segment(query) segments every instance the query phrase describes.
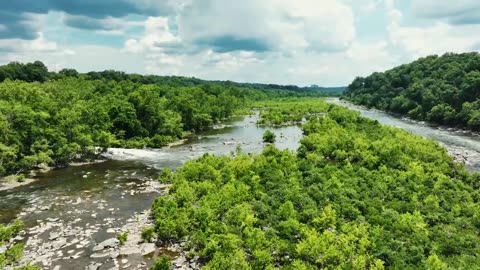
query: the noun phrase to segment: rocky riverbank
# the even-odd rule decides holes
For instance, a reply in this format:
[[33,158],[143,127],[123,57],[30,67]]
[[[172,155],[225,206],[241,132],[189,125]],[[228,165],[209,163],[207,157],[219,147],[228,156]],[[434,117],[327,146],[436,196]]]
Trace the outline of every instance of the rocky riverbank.
[[[149,211],[140,212],[123,221],[115,216],[122,210],[104,200],[96,198],[90,191],[84,191],[75,199],[68,196],[59,196],[54,202],[41,200],[37,198],[32,199],[30,207],[25,209],[19,214],[20,218],[28,216],[41,217],[59,207],[69,206],[69,210],[56,217],[37,218],[35,226],[29,228],[19,241],[25,241],[25,253],[20,265],[30,263],[40,266],[44,269],[83,269],[85,264],[77,261],[78,259],[91,262],[85,269],[147,269],[147,261],[142,257],[155,252],[156,246],[152,243],[142,243],[140,237],[142,228],[150,226]],[[141,179],[143,182],[129,182],[116,187],[125,190],[120,193],[121,198],[128,196],[144,196],[143,194],[153,193],[157,196],[162,194],[168,190],[168,185],[163,185],[152,179]],[[129,239],[124,246],[120,246],[116,237],[121,232],[129,231]]]
[[480,158],[480,153],[472,150],[469,150],[463,147],[459,146],[450,146],[442,145],[447,148],[448,153],[452,156],[455,162],[463,164],[467,170],[472,171],[477,171],[479,170]]

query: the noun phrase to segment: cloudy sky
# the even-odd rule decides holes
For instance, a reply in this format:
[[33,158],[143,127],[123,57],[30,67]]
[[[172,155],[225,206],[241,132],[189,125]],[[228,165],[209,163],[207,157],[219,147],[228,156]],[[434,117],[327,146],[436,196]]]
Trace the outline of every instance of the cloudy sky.
[[480,0],[240,0],[16,0],[3,1],[0,11],[0,64],[16,61],[26,62],[40,59],[52,70],[70,67],[82,71],[113,69],[145,74],[194,76],[198,78],[286,84],[336,86],[348,84],[354,77],[367,75],[374,71],[381,71],[426,55],[453,52],[475,51],[480,49]]

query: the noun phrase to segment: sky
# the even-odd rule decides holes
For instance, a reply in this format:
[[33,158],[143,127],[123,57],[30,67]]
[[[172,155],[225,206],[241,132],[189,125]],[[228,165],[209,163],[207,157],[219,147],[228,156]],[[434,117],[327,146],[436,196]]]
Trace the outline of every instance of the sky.
[[28,62],[39,60],[45,63],[52,72],[66,68],[74,68],[81,72],[115,69],[131,73],[186,76],[214,80],[305,85],[340,86],[348,85],[356,76],[366,76],[375,71],[383,71],[428,55],[450,52],[480,51],[480,0],[227,0],[16,0],[3,2],[0,11],[0,65],[13,61]]

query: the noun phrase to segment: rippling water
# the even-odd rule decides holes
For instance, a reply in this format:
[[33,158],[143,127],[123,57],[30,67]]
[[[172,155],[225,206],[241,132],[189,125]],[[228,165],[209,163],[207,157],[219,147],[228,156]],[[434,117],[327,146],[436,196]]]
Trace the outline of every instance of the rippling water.
[[[247,117],[237,117],[228,121],[221,126],[191,136],[185,144],[169,148],[145,150],[125,149],[110,149],[105,155],[110,159],[104,162],[53,170],[39,176],[39,180],[31,184],[13,189],[0,192],[0,223],[6,223],[17,217],[21,217],[26,224],[27,230],[47,227],[53,224],[61,224],[62,228],[85,231],[90,230],[91,235],[68,236],[68,242],[80,238],[85,245],[72,245],[56,251],[62,251],[49,259],[51,263],[50,268],[59,264],[64,269],[82,269],[93,261],[103,264],[99,269],[107,269],[114,265],[109,258],[91,258],[93,245],[116,235],[106,231],[110,228],[119,228],[131,221],[135,214],[150,208],[153,201],[159,193],[149,192],[147,183],[156,180],[160,170],[164,168],[175,169],[190,159],[201,156],[206,153],[231,155],[239,144],[243,151],[249,153],[257,153],[263,150],[262,136],[266,128],[256,126],[258,115]],[[290,127],[270,128],[277,136],[276,146],[281,149],[297,150],[302,134],[300,127],[291,125]],[[32,232],[26,236],[48,242],[51,233],[59,232],[59,228],[54,226],[43,232]],[[39,248],[34,245],[27,245],[26,252]]]

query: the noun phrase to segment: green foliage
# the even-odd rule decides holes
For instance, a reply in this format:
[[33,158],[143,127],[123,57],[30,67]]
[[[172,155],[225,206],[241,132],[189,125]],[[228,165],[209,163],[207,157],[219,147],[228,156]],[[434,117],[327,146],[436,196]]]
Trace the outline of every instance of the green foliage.
[[58,73],[49,73],[41,62],[29,64],[13,63],[0,67],[0,176],[21,173],[40,165],[63,166],[74,160],[94,159],[102,151],[110,147],[143,148],[148,147],[156,148],[163,147],[183,137],[186,133],[204,129],[230,116],[238,109],[246,108],[249,103],[276,97],[319,96],[323,91],[308,90],[292,87],[240,84],[229,82],[208,82],[193,78],[149,76],[144,76],[114,71],[92,72],[80,74],[74,70],[63,70]]
[[263,135],[263,142],[268,143],[274,143],[276,140],[276,135],[272,132],[270,130],[266,130]]
[[13,223],[7,226],[0,224],[0,245],[3,245],[9,242],[11,238],[15,237],[17,235],[23,230],[24,226],[23,222],[20,220],[15,220]]
[[161,178],[172,184],[168,194],[157,198],[152,207],[157,235],[161,241],[187,241],[186,248],[191,254],[200,256],[205,269],[454,269],[473,269],[480,265],[478,229],[480,225],[478,175],[470,175],[447,154],[446,150],[434,142],[362,117],[357,113],[338,106],[325,106],[327,115],[310,119],[303,127],[305,135],[297,154],[279,150],[272,146],[266,147],[262,154],[252,156],[240,154],[235,158],[224,156],[217,157],[207,154],[197,160],[189,161],[175,172],[167,171]]
[[156,259],[154,265],[149,269],[154,270],[170,270],[171,266],[170,258],[164,254]]
[[[23,255],[24,243],[15,243],[12,239],[19,234],[23,230],[24,226],[23,222],[20,220],[15,220],[11,225],[6,225],[0,224],[0,246],[6,245],[7,248],[5,252],[0,254],[0,268],[4,269],[3,268],[7,266],[12,265],[19,261]],[[41,268],[34,266],[28,265],[26,266],[13,268],[13,269],[24,270],[37,270]]]
[[302,123],[303,120],[308,120],[320,117],[327,111],[329,105],[324,102],[320,99],[304,98],[284,98],[280,99],[276,99],[263,101],[254,103],[251,107],[259,109],[261,118],[258,122],[259,125],[289,125],[298,123]]
[[21,174],[17,175],[17,181],[20,182],[24,182],[25,180],[25,175],[24,174]]
[[382,73],[375,73],[365,78],[356,78],[349,86],[345,94],[346,98],[354,103],[402,114],[418,120],[427,120],[434,123],[465,127],[476,131],[480,130],[480,94],[478,90],[480,85],[480,72],[477,64],[480,60],[480,54],[475,52],[460,54],[448,53],[440,57],[435,55],[422,58],[412,63],[400,66]]
[[117,238],[119,241],[120,246],[123,246],[126,242],[128,239],[128,232],[122,232],[124,233],[119,233],[117,236]]
[[155,232],[153,227],[149,226],[151,227],[146,227],[142,229],[141,237],[144,242],[152,242],[152,240],[154,237]]

